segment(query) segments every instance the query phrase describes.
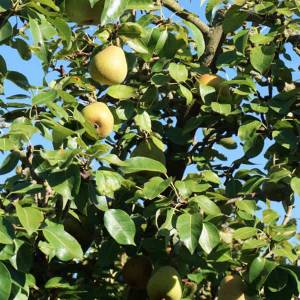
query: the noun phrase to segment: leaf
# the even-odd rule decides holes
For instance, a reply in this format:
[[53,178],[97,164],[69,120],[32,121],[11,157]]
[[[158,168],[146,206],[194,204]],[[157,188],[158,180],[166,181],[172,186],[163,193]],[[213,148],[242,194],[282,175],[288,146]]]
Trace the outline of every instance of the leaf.
[[197,27],[193,24],[187,21],[184,21],[184,22],[190,29],[192,33],[193,37],[194,40],[196,45],[197,51],[197,55],[198,59],[204,54],[205,48],[205,41],[202,33],[198,27]]
[[104,224],[109,233],[115,240],[118,244],[125,245],[135,245],[134,239],[136,231],[135,225],[131,218],[130,217],[125,211],[118,209],[111,209],[107,211],[106,211],[104,215]]
[[238,239],[244,240],[248,239],[253,236],[256,235],[257,231],[257,229],[252,227],[244,227],[236,230],[233,235],[233,238]]
[[195,202],[206,214],[211,215],[220,215],[221,213],[221,211],[219,207],[211,200],[206,196],[202,195],[198,196],[196,196],[189,199],[189,202]]
[[146,183],[145,184],[143,190],[143,195],[145,199],[147,199],[152,200],[163,192],[170,184],[170,182],[173,180],[170,178],[164,180],[160,177],[153,177]]
[[212,102],[211,107],[213,111],[222,115],[226,115],[225,116],[230,114],[231,112],[231,105],[229,104],[216,102]]
[[121,170],[126,174],[134,173],[142,171],[148,171],[157,172],[165,174],[167,173],[166,167],[161,163],[155,160],[145,157],[134,157],[129,159],[124,162],[124,166],[121,167]]
[[186,98],[186,104],[188,105],[192,104],[193,100],[193,95],[191,91],[187,88],[181,84],[179,86],[180,91],[179,89],[181,95]]
[[10,273],[6,267],[1,261],[0,263],[0,299],[3,300],[8,300],[10,296],[12,284],[12,281]]
[[236,30],[241,27],[244,22],[247,18],[248,17],[248,13],[244,11],[241,10],[239,6],[235,5],[234,5],[228,10],[227,10],[223,23],[224,34],[225,33],[227,33],[232,32]]
[[14,230],[10,222],[8,222],[8,220],[2,217],[0,217],[0,244],[13,244],[13,240],[15,236],[14,234]]
[[37,95],[32,98],[32,105],[48,104],[46,103],[51,102],[56,99],[57,93],[55,90],[50,90],[50,91],[42,93],[41,93]]
[[138,113],[135,117],[134,119],[136,124],[139,128],[140,130],[145,131],[149,133],[151,133],[151,128],[152,128],[151,124],[151,120],[149,115],[147,111],[143,111],[142,113]]
[[256,280],[263,270],[265,265],[265,258],[261,257],[256,257],[252,262],[250,266],[249,273],[249,282],[251,283],[255,280]]
[[48,221],[48,226],[43,229],[43,233],[46,239],[51,245],[55,250],[56,255],[60,260],[65,261],[69,261],[73,259],[82,259],[83,253],[80,245],[77,240],[68,233],[64,231],[63,225],[56,224]]
[[120,100],[125,100],[131,98],[136,98],[137,96],[137,92],[135,88],[129,86],[123,85],[114,85],[108,88],[107,94],[113,98]]
[[43,220],[43,213],[36,208],[32,207],[23,207],[20,205],[16,203],[16,206],[15,204],[17,215],[23,227],[25,228],[29,235],[33,235],[31,234],[37,231],[37,230],[40,226]]
[[150,10],[154,9],[154,5],[152,0],[129,0],[128,2],[127,9],[138,10]]
[[200,214],[197,213],[195,214],[184,213],[177,218],[176,226],[180,239],[188,249],[189,250],[191,254],[193,254],[198,245],[198,240],[199,240],[202,228],[202,222]]
[[300,196],[300,178],[298,177],[293,177],[290,184],[291,184],[291,187],[294,192],[295,193]]
[[187,68],[183,65],[181,64],[171,63],[169,66],[169,71],[170,75],[175,81],[180,82],[186,81],[188,78],[188,72]]
[[9,21],[7,21],[1,26],[0,31],[0,44],[3,40],[4,41],[10,37],[11,37],[13,33],[13,29]]
[[113,22],[121,16],[125,10],[128,4],[128,1],[130,0],[105,0],[105,2],[101,17],[101,26],[105,25],[111,22]]
[[199,243],[203,250],[208,254],[219,244],[220,240],[220,238],[218,230],[215,225],[211,224],[213,223],[204,222],[200,238],[199,239]]
[[106,170],[98,170],[100,171],[96,171],[96,176],[95,174],[97,190],[101,196],[108,196],[112,198],[114,198],[114,192],[120,189],[122,184],[124,180],[122,176],[116,172],[114,172]]
[[19,87],[23,89],[28,90],[30,86],[28,80],[23,74],[16,71],[8,71],[6,77],[6,79],[11,81],[11,82],[15,84]]
[[13,151],[15,152],[12,152],[5,158],[0,167],[0,175],[6,174],[10,172],[15,168],[19,161],[20,156],[19,152]]
[[129,22],[122,24],[118,32],[120,36],[124,36],[128,38],[138,38],[141,36],[143,29],[143,27],[137,23]]
[[252,67],[262,74],[269,69],[275,55],[275,47],[273,46],[256,46],[251,50],[250,55],[250,60]]

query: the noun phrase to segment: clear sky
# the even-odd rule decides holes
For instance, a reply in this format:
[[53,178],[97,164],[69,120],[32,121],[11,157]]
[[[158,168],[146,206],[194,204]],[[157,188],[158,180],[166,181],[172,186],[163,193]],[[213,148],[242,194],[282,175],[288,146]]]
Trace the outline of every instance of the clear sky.
[[[25,61],[20,58],[16,50],[2,45],[0,48],[0,55],[2,55],[6,61],[8,69],[17,71],[22,73],[28,78],[31,85],[36,86],[42,85],[43,75],[40,61],[35,57],[33,56],[31,60]],[[190,0],[192,1],[182,0],[181,4],[201,17],[201,19],[206,21],[204,11],[204,5],[200,7],[200,0]],[[237,150],[229,151],[223,148],[219,148],[229,159],[226,165],[229,165],[235,160],[243,155],[242,147],[239,147]],[[24,94],[24,90],[22,90],[10,82],[5,80],[4,91],[5,89],[5,96],[21,93]],[[257,165],[252,166],[254,167],[263,169],[266,162],[263,155],[263,154],[251,160]],[[280,203],[272,203],[272,207],[278,211],[283,217],[284,212]],[[299,197],[296,202],[296,208],[294,211],[294,217],[300,216],[300,212]],[[296,56],[292,50],[292,47],[289,46],[289,53],[292,57],[294,61],[299,61],[299,57]],[[222,76],[229,79],[234,75],[234,72],[228,70],[227,74],[222,73]],[[299,81],[300,79],[300,72],[294,72],[293,74],[294,80]],[[41,138],[34,137],[31,142],[34,144],[41,143]],[[286,61],[287,66],[293,69],[296,65],[292,62]],[[12,174],[8,174],[6,175],[0,175],[0,184],[4,181],[7,176]],[[47,81],[50,82],[52,77],[53,79],[56,74],[51,74],[47,76]],[[0,164],[1,164],[5,156],[0,153]],[[186,172],[191,172],[195,170],[193,167],[189,167]],[[180,20],[172,14],[169,16],[175,20]],[[201,139],[202,136],[200,131],[196,138]],[[266,143],[264,151],[266,150],[271,143]],[[0,96],[0,100],[5,97]],[[46,144],[50,146],[50,142]],[[300,225],[298,225],[298,229],[300,229]]]

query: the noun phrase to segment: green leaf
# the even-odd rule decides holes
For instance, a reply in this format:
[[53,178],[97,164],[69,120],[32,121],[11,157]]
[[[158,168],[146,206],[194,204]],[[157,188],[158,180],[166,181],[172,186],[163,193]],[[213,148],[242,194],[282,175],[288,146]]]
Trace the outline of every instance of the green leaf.
[[43,104],[43,105],[53,101],[57,96],[57,92],[55,90],[51,90],[37,95],[32,98],[32,105],[38,105]]
[[108,196],[112,198],[114,198],[114,192],[120,189],[123,181],[124,181],[124,178],[119,174],[118,173],[106,170],[100,170],[96,172],[95,176],[96,180],[97,190],[101,196]]
[[231,112],[231,105],[229,104],[216,102],[212,102],[211,105],[212,110],[217,113],[222,115],[226,115],[225,116],[230,114]]
[[6,267],[1,261],[0,263],[0,299],[3,300],[8,300],[10,296],[12,284],[12,281],[10,273]]
[[195,214],[184,213],[177,218],[176,226],[180,239],[188,249],[192,255],[194,253],[198,245],[198,240],[199,240],[202,228],[202,222],[200,214],[197,213]]
[[111,22],[113,22],[121,16],[125,10],[128,4],[128,2],[130,0],[115,1],[117,0],[105,0],[105,2],[101,17],[101,24],[102,26],[107,24]]
[[7,21],[1,26],[0,31],[0,43],[11,37],[13,33],[13,29],[9,21]]
[[208,254],[219,244],[220,240],[220,238],[218,230],[214,224],[206,222],[204,222],[201,234],[199,241],[199,243],[203,250]]
[[2,217],[0,217],[0,244],[13,244],[13,240],[15,236],[14,234],[14,230],[10,222],[8,222],[8,220]]
[[143,111],[143,112],[137,114],[134,119],[136,124],[139,128],[140,130],[145,131],[149,133],[151,133],[152,128],[151,121],[150,117],[147,111]]
[[245,240],[251,238],[249,237],[253,237],[257,233],[257,229],[252,227],[245,227],[235,230],[235,231],[233,235],[234,238],[237,239]]
[[125,100],[131,98],[136,98],[137,96],[137,92],[135,88],[129,86],[123,85],[114,85],[108,88],[107,94],[113,98],[120,100]]
[[16,206],[15,204],[17,215],[23,227],[25,228],[29,235],[33,235],[31,234],[37,231],[37,230],[40,226],[43,220],[43,213],[36,208],[32,207],[23,207],[20,205],[16,203]]
[[181,64],[171,63],[169,66],[169,71],[170,75],[175,81],[179,82],[183,82],[187,80],[188,78],[188,72],[187,68],[183,65]]
[[198,196],[196,196],[189,199],[189,202],[195,202],[206,214],[211,215],[220,215],[221,213],[221,211],[219,207],[211,200],[206,196],[202,195]]
[[298,177],[293,177],[291,181],[291,187],[294,192],[295,193],[300,196],[300,178]]
[[107,211],[106,211],[104,215],[104,224],[109,233],[114,239],[118,244],[125,245],[135,245],[134,239],[136,231],[135,225],[131,218],[130,217],[125,211],[118,209],[111,209]]
[[262,74],[269,69],[275,55],[275,50],[276,50],[274,46],[256,46],[251,50],[250,55],[250,60],[252,67]]
[[55,250],[56,255],[60,260],[65,261],[69,261],[73,259],[82,259],[83,253],[80,245],[77,240],[68,233],[64,231],[63,225],[56,224],[51,222],[49,222],[48,226],[43,229],[43,233],[46,239],[51,245]]
[[198,27],[197,27],[193,24],[187,21],[184,21],[184,23],[188,26],[192,33],[193,38],[195,42],[197,50],[197,55],[198,59],[204,54],[205,48],[205,41],[202,33]]
[[28,80],[23,74],[16,71],[8,71],[6,77],[6,79],[17,85],[19,87],[23,89],[28,90],[30,86]]
[[259,275],[260,275],[264,268],[266,260],[262,257],[256,257],[252,262],[250,266],[249,273],[249,282],[251,283],[255,280],[256,280]]
[[129,0],[128,2],[127,9],[138,10],[150,10],[154,9],[154,5],[152,0]]
[[224,33],[227,33],[232,32],[236,30],[241,27],[244,22],[247,18],[248,17],[248,13],[244,11],[241,10],[239,6],[235,5],[232,5],[229,10],[227,10],[223,23],[223,24]]
[[138,38],[141,36],[143,29],[143,27],[137,23],[129,22],[126,23],[121,25],[121,26],[118,33],[119,33],[120,36],[124,36],[131,39]]
[[19,152],[13,151],[15,152],[12,152],[5,158],[0,167],[0,175],[2,175],[10,172],[15,168],[19,161],[20,156]]
[[134,173],[142,171],[148,171],[157,172],[165,174],[167,173],[166,167],[161,163],[155,160],[145,157],[134,157],[125,161],[124,166],[121,167],[121,170],[126,174]]
[[167,178],[169,179],[164,180],[160,177],[153,177],[146,183],[145,184],[143,190],[143,195],[145,199],[153,200],[155,198],[163,192],[170,184],[172,180],[172,178]]
[[192,104],[193,100],[193,95],[191,91],[187,88],[181,84],[179,86],[180,91],[179,89],[181,95],[186,98],[186,104],[188,105]]

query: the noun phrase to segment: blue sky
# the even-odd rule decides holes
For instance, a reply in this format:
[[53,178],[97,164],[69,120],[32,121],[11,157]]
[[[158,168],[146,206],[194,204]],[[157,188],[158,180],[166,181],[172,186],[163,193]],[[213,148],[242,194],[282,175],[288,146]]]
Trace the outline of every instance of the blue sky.
[[[0,46],[0,55],[2,55],[6,61],[8,69],[17,71],[22,73],[28,78],[31,85],[36,86],[42,85],[43,75],[41,64],[37,58],[33,56],[31,60],[25,61],[20,58],[16,50],[6,46]],[[204,6],[200,6],[200,1],[185,1],[181,1],[182,5],[200,16],[202,20],[205,20]],[[221,147],[219,149],[229,158],[226,164],[229,165],[235,160],[243,155],[243,151],[241,147],[233,151],[229,151]],[[25,92],[10,82],[5,80],[4,91],[5,89],[5,96],[9,96],[14,94],[23,93]],[[256,165],[254,167],[263,169],[265,162],[263,155],[261,155],[252,160]],[[276,209],[281,215],[285,215],[280,203],[272,203],[272,208]],[[296,200],[296,208],[294,211],[294,216],[300,216],[300,210],[299,199]],[[288,46],[289,52],[295,62],[300,59],[293,52],[291,46]],[[294,80],[300,80],[300,72],[293,72]],[[40,139],[35,136],[31,142],[34,144],[41,143]],[[221,74],[225,77],[231,78],[234,73],[229,71],[228,74]],[[296,66],[291,62],[286,61],[287,66],[293,68]],[[47,76],[48,83],[55,75],[55,74],[51,74]],[[0,176],[0,183],[2,183],[9,174],[5,176]],[[173,13],[169,16],[178,22],[178,19]],[[195,170],[194,167],[189,167],[186,172],[191,172]],[[0,165],[5,156],[0,153]],[[201,140],[201,133],[197,134],[197,138]],[[266,150],[270,143],[266,143],[265,150]],[[299,224],[298,227],[300,229]]]

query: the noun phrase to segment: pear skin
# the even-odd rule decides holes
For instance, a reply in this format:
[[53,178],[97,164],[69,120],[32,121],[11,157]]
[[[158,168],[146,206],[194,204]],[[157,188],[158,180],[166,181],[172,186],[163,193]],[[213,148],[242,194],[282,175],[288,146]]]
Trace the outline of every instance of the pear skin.
[[182,291],[181,280],[180,276],[177,271],[177,270],[170,266],[165,266],[160,268],[153,274],[148,283],[147,288],[147,292],[150,300],[159,300],[163,299],[172,300],[180,300],[182,297]]
[[244,292],[244,284],[240,276],[236,275],[229,275],[225,277],[224,277],[222,281],[221,280],[220,288],[218,294],[218,299],[221,300],[246,300],[246,296]]
[[94,7],[92,8],[90,4],[89,0],[65,0],[65,13],[71,21],[76,23],[80,25],[95,25],[100,23],[101,14],[103,9],[104,3],[102,0],[96,3]]
[[145,256],[141,255],[130,258],[127,262],[126,262],[122,270],[123,277],[125,282],[131,287],[137,289],[145,289],[149,280],[150,277],[153,269],[152,264],[149,258]]
[[99,83],[99,84],[108,85],[120,84],[124,81],[127,75],[128,70],[127,63],[124,51],[120,47],[114,46],[110,46],[97,53],[92,59],[89,66],[89,71],[93,80]]
[[108,136],[113,130],[114,122],[114,118],[111,112],[106,104],[101,102],[94,102],[85,107],[82,112],[85,119],[94,125],[97,126],[97,132],[99,136],[103,138]]
[[227,85],[223,85],[224,79],[218,76],[219,75],[207,74],[203,74],[198,77],[197,80],[199,84],[210,86],[216,89],[217,93],[218,93],[223,97],[229,97],[230,95],[230,90],[228,86]]

